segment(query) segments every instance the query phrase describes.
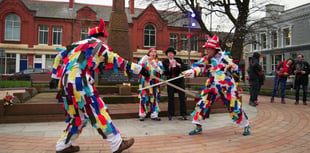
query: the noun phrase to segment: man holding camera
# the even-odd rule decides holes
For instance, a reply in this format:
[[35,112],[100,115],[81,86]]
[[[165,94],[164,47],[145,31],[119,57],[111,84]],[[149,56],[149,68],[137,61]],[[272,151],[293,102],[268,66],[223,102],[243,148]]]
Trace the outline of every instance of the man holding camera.
[[295,100],[296,100],[295,104],[298,105],[299,103],[299,93],[300,87],[302,84],[303,92],[303,104],[306,105],[308,104],[306,102],[308,81],[308,76],[310,72],[310,68],[308,62],[304,61],[304,56],[301,54],[300,53],[297,57],[297,61],[293,67],[293,71],[295,74]]

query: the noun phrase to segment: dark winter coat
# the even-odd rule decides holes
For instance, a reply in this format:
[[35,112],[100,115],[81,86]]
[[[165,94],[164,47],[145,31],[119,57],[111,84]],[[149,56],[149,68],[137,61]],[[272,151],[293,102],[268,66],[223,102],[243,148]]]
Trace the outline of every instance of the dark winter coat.
[[264,76],[263,72],[262,67],[259,63],[259,59],[260,55],[259,53],[254,53],[252,59],[252,63],[250,63],[249,68],[249,81],[259,81],[261,85],[262,83],[263,85],[264,80]]
[[[169,69],[170,62],[169,59],[167,59],[162,62],[165,70],[164,73],[165,76],[167,76],[167,79],[171,79],[172,78],[180,75],[180,73],[186,70],[187,70],[187,68],[185,64],[184,64],[180,58],[174,58],[180,65],[181,63],[181,67],[177,66],[174,68]],[[177,85],[180,84],[184,84],[184,78],[180,78],[178,79],[173,81],[172,83]]]
[[303,61],[298,61],[294,64],[293,68],[293,72],[298,71],[304,71],[307,73],[303,74],[299,73],[295,73],[295,84],[308,84],[308,76],[310,73],[310,67],[308,63],[309,62]]

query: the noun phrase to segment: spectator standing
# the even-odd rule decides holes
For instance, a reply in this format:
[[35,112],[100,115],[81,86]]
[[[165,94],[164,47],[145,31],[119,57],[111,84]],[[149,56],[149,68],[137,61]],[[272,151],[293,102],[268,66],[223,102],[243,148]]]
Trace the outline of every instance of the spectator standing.
[[249,68],[248,70],[249,74],[250,92],[250,96],[249,105],[253,106],[257,106],[258,104],[258,95],[260,91],[261,85],[262,85],[264,80],[261,79],[262,76],[260,75],[264,75],[264,73],[262,69],[262,67],[259,63],[259,60],[260,54],[255,52],[253,55],[251,62],[249,64]]
[[[150,113],[150,118],[153,120],[158,121],[162,120],[158,117],[160,111],[158,103],[160,100],[161,95],[160,94],[160,87],[159,85],[154,87],[143,90],[142,89],[139,93],[140,104],[139,102],[139,113],[140,121],[144,121],[144,118],[145,120],[147,114]],[[157,54],[157,50],[154,48],[150,48],[147,54],[143,57],[141,59],[138,64],[147,69],[150,75],[151,76],[155,76],[160,78],[163,79],[163,71],[164,69],[161,62],[158,59]],[[143,88],[147,86],[150,86],[159,82],[158,80],[154,79],[150,79],[150,77],[145,77],[141,75],[140,74],[140,79],[141,85],[140,83],[140,88]]]
[[292,72],[292,65],[294,64],[294,60],[290,58],[290,59],[283,61],[278,64],[276,68],[275,73],[276,74],[274,80],[274,87],[272,92],[271,103],[274,103],[274,98],[277,91],[279,85],[280,85],[281,99],[281,103],[284,104],[285,104],[285,93],[286,83],[287,79]]
[[[179,76],[181,72],[187,69],[186,67],[180,58],[175,58],[176,52],[174,49],[174,48],[168,48],[165,53],[168,57],[169,58],[165,60],[164,59],[163,64],[165,71],[164,75],[169,79]],[[168,98],[168,118],[170,121],[175,114],[174,93],[177,92],[178,92],[180,104],[180,115],[183,117],[180,119],[187,120],[186,113],[185,93],[184,92],[174,88],[170,86],[167,86]],[[179,78],[170,82],[171,83],[179,87],[184,89],[185,87],[184,82],[184,78],[182,77],[183,78]]]
[[308,76],[310,72],[309,62],[304,61],[304,56],[301,54],[300,53],[297,57],[297,60],[293,67],[293,71],[295,75],[295,81],[294,85],[295,89],[295,100],[296,100],[295,104],[298,105],[299,103],[299,94],[300,86],[302,86],[303,92],[303,104],[306,105],[307,105],[306,100],[307,102],[307,94],[308,80]]

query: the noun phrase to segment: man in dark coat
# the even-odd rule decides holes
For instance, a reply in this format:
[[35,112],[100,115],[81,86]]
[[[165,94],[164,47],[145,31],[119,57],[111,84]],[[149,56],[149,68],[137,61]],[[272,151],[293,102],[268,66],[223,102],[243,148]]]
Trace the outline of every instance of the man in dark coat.
[[294,65],[293,67],[293,71],[295,74],[295,98],[296,102],[295,103],[296,105],[299,104],[299,93],[300,87],[302,84],[303,92],[303,104],[306,105],[307,105],[306,100],[307,102],[306,96],[307,98],[307,92],[308,80],[308,76],[310,72],[310,68],[308,62],[304,61],[304,56],[300,54],[297,57],[297,61]]
[[[168,48],[165,53],[168,57],[169,58],[163,61],[163,65],[165,69],[164,75],[168,77],[166,78],[169,79],[179,76],[181,72],[187,69],[187,68],[184,64],[180,58],[175,58],[176,52],[174,49],[175,48]],[[180,113],[182,117],[183,120],[187,120],[186,113],[185,93],[174,88],[170,86],[167,87],[168,95],[168,117],[170,121],[175,114],[174,112],[175,108],[174,101],[174,93],[177,92],[178,92],[180,101]],[[175,85],[184,89],[185,88],[184,81],[184,77],[169,82]]]
[[260,79],[261,75],[264,75],[263,72],[261,65],[259,65],[259,60],[260,54],[255,52],[253,55],[251,63],[249,63],[249,73],[250,91],[250,97],[249,104],[252,106],[256,106],[258,103],[258,97],[257,99],[260,89],[261,85],[263,84],[263,80]]

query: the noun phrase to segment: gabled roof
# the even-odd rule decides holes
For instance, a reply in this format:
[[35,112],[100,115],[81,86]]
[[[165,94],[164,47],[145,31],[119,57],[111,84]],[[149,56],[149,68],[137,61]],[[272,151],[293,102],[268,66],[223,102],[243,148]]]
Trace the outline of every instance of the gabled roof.
[[[305,16],[308,16],[310,8],[310,3],[307,3],[290,9],[289,10],[285,10],[281,12],[277,15],[266,16],[259,19],[256,24],[256,28],[271,26],[271,25],[276,27],[274,28],[278,28],[278,25],[282,23],[286,23],[286,22],[291,20],[292,21],[297,19],[302,18]],[[265,31],[265,29],[261,29],[264,31]]]
[[[85,7],[89,7],[92,10],[97,13],[96,19],[102,18],[104,21],[108,22],[110,18],[110,14],[112,11],[112,7],[110,6],[96,5],[89,5],[85,4],[75,3],[73,8],[71,10],[69,7],[69,2],[55,2],[39,1],[35,1],[21,0],[28,8],[29,9],[35,11],[35,17],[50,18],[71,19],[76,19],[77,13],[79,10]],[[160,11],[156,10],[158,13],[163,19],[168,21],[168,26],[171,27],[183,27],[182,12]],[[128,23],[133,23],[132,18],[137,18],[142,12],[143,14],[144,9],[141,9],[135,8],[134,14],[131,14],[129,8],[125,8],[125,12],[127,16],[127,19]],[[2,1],[4,0],[0,0],[0,2]]]

